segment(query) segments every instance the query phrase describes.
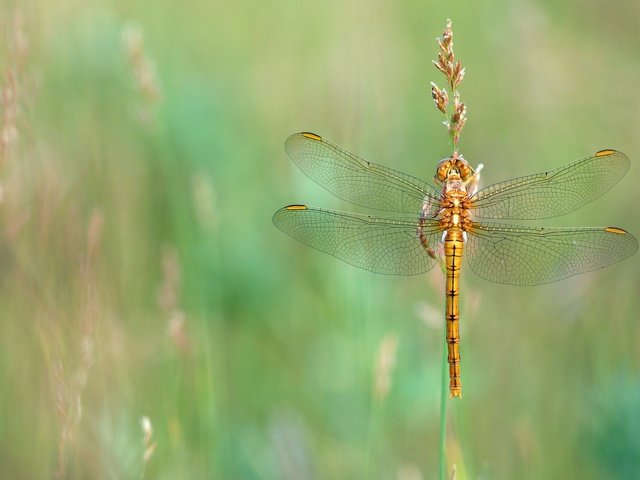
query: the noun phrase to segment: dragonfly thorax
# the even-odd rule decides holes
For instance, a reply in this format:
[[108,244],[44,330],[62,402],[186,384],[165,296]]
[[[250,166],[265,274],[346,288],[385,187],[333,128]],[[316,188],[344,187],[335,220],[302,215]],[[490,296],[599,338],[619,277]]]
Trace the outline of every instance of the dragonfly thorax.
[[440,225],[445,232],[452,228],[466,230],[471,224],[470,203],[466,186],[466,182],[462,180],[460,174],[456,172],[450,172],[442,188],[440,207],[438,216]]
[[456,198],[458,199],[466,197],[467,195],[466,185],[459,175],[455,174],[450,174],[445,183],[443,189],[443,195],[447,196],[450,198]]

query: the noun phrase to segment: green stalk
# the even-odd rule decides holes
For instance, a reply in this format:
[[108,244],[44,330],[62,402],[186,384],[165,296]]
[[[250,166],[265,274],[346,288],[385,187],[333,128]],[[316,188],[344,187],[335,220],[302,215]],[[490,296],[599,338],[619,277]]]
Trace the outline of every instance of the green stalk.
[[365,469],[366,473],[366,478],[376,478],[373,474],[375,470],[373,463],[378,456],[376,454],[376,444],[381,426],[382,404],[383,402],[374,397],[372,408],[372,418],[369,431],[368,440]]
[[447,343],[443,342],[443,353],[441,375],[441,401],[440,424],[439,453],[439,480],[446,480],[446,423],[448,399],[448,354]]

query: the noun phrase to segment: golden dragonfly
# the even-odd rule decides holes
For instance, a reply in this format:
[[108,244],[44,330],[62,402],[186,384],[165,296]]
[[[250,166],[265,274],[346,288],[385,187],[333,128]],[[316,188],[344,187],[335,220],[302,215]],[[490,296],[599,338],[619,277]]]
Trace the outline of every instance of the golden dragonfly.
[[571,228],[547,228],[480,222],[476,219],[505,220],[536,220],[567,214],[601,196],[623,177],[630,167],[629,157],[615,150],[607,149],[554,170],[511,179],[478,190],[478,174],[462,156],[456,154],[439,162],[434,179],[439,188],[404,173],[366,161],[312,133],[302,132],[290,136],[285,143],[287,153],[305,174],[336,196],[350,203],[372,209],[403,214],[388,218],[335,211],[303,205],[289,205],[277,211],[272,218],[275,226],[299,241],[360,268],[383,274],[412,275],[426,273],[440,261],[446,272],[446,327],[451,397],[462,396],[459,342],[459,276],[463,255],[472,270],[481,277],[492,282],[514,285],[536,285],[550,283],[578,274],[603,268],[633,255],[638,249],[638,242],[632,234],[618,227]]

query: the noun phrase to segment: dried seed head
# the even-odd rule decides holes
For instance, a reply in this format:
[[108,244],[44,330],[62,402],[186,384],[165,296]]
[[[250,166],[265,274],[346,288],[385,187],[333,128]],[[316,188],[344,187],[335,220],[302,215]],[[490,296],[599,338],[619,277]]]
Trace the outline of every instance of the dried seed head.
[[449,127],[449,131],[454,141],[454,145],[458,144],[460,134],[465,124],[467,119],[466,112],[466,105],[460,101],[460,95],[457,91],[454,96],[454,111],[451,118],[451,122]]
[[445,114],[447,113],[448,99],[448,95],[446,89],[440,89],[436,84],[432,82],[431,87],[432,97],[436,106],[441,112]]
[[13,60],[17,65],[21,64],[26,56],[28,48],[28,42],[25,30],[24,16],[20,10],[16,10],[13,14],[11,29],[8,40],[9,51],[13,58]]
[[8,68],[5,74],[4,83],[1,88],[0,95],[0,105],[3,109],[0,127],[0,161],[4,164],[18,140],[19,134],[17,126],[17,121],[20,109],[19,100],[18,81],[16,77],[16,72],[13,68]]
[[449,106],[449,95],[446,89],[441,89],[432,82],[431,87],[432,97],[437,108],[446,116],[445,125],[453,142],[453,148],[456,152],[460,134],[466,122],[466,107],[464,103],[460,101],[460,96],[458,89],[465,75],[465,69],[460,60],[456,60],[453,48],[453,33],[451,20],[448,19],[444,30],[441,37],[436,39],[439,49],[437,60],[433,61],[434,65],[445,77],[454,100],[453,105],[453,111],[448,110]]
[[456,63],[453,47],[453,36],[451,20],[448,19],[445,29],[443,32],[442,37],[437,38],[436,40],[440,50],[437,60],[433,62],[437,69],[444,74],[450,87],[452,90],[460,84],[464,75],[462,65],[459,59]]
[[452,117],[452,125],[460,122],[466,120],[466,108],[465,104],[460,101],[460,96],[459,92],[455,92],[454,97],[454,111]]
[[436,61],[432,61],[436,68],[442,72],[445,76],[446,77],[448,77],[448,71],[446,62],[443,61],[442,56],[441,54],[438,54],[438,60]]
[[175,346],[179,349],[181,353],[185,354],[189,352],[191,347],[191,342],[187,331],[186,322],[186,316],[184,312],[180,310],[175,310],[171,315],[169,319],[168,332],[171,340]]
[[153,435],[153,429],[152,424],[148,416],[143,416],[140,421],[141,427],[143,431],[144,435],[144,444],[147,445],[150,443],[152,435]]
[[465,69],[463,68],[460,60],[458,60],[455,65],[452,76],[452,84],[453,82],[452,88],[457,88],[460,84],[464,77],[465,71]]
[[374,394],[376,399],[380,400],[384,400],[390,391],[391,385],[391,378],[393,369],[395,365],[396,353],[398,342],[398,337],[394,334],[387,334],[383,339],[378,349],[375,370],[375,379]]
[[150,124],[152,119],[153,115],[152,110],[162,97],[162,90],[154,64],[147,54],[145,50],[143,33],[141,29],[133,25],[129,25],[123,29],[122,34],[127,59],[135,81],[135,85],[140,96],[141,104],[139,112],[140,119],[145,123]]
[[143,463],[146,464],[149,460],[153,454],[158,442],[152,441],[153,433],[153,429],[152,424],[150,420],[147,416],[143,416],[140,422],[141,426],[144,436],[144,445],[145,449],[143,455]]
[[453,40],[452,23],[450,19],[447,19],[447,23],[444,30],[442,34],[442,38],[438,38],[437,42],[440,48],[440,49],[447,58],[448,62],[453,60]]
[[18,142],[21,128],[21,122],[25,108],[25,100],[29,97],[24,93],[29,93],[30,78],[26,69],[27,65],[28,43],[24,18],[21,10],[17,9],[11,14],[8,24],[7,34],[5,38],[6,52],[6,65],[1,75],[0,84],[0,140],[0,169],[11,156]]

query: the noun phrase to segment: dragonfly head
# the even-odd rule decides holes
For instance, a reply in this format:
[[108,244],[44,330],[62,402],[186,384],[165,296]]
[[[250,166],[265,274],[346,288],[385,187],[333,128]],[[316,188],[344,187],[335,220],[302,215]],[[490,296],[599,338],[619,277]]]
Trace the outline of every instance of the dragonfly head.
[[451,179],[457,175],[463,182],[468,180],[474,173],[474,170],[464,158],[456,152],[453,156],[442,160],[438,164],[436,174],[436,179],[440,182],[444,182]]

